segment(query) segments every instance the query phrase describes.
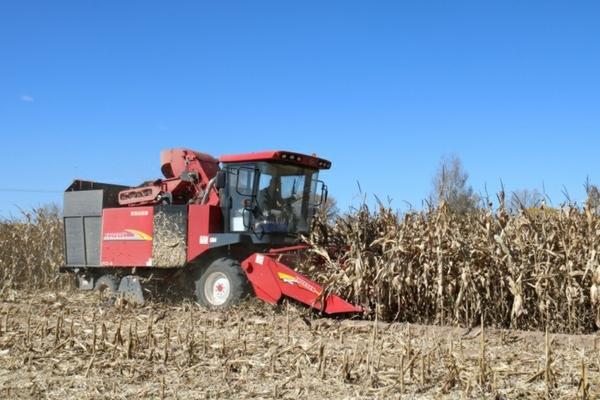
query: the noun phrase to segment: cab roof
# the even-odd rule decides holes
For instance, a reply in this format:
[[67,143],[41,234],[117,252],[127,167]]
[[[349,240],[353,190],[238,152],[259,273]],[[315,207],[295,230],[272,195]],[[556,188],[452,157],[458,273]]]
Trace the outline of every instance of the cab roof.
[[218,160],[222,163],[240,163],[244,162],[273,161],[282,163],[291,164],[317,169],[321,169],[325,170],[331,168],[331,162],[327,160],[313,156],[288,151],[278,150],[276,151],[269,151],[232,155],[221,156]]

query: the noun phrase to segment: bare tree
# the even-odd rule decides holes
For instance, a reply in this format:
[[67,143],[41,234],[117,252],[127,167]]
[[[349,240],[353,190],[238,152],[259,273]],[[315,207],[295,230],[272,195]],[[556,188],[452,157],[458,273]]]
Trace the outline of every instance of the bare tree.
[[338,208],[336,199],[334,197],[328,196],[325,202],[318,208],[317,212],[320,217],[329,222],[332,222],[339,213],[339,208]]
[[591,210],[595,212],[600,212],[600,190],[597,185],[590,184],[589,177],[586,181],[585,187],[587,195],[586,206]]
[[469,175],[465,170],[460,159],[456,154],[451,156],[442,158],[437,171],[433,179],[433,184],[432,201],[438,206],[445,204],[453,211],[459,213],[464,213],[476,208],[479,201],[479,198],[468,183]]
[[521,209],[527,209],[531,208],[540,207],[544,202],[544,196],[541,192],[536,189],[522,189],[513,192],[511,197],[510,208],[510,212],[516,212]]

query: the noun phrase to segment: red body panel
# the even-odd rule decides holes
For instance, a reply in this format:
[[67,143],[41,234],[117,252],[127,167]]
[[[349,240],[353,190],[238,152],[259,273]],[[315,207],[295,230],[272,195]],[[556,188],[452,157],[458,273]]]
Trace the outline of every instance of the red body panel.
[[215,238],[210,236],[210,233],[217,233],[222,232],[222,215],[220,207],[207,205],[188,205],[188,220],[187,257],[188,261],[192,261],[200,255],[209,249],[211,244],[215,244],[214,242]]
[[111,208],[103,210],[102,227],[101,264],[105,266],[140,267],[151,266],[152,250],[153,218],[154,214],[153,207],[134,207],[129,208]]
[[[153,227],[154,207],[135,207],[104,209],[102,221],[103,221],[101,255],[101,262],[103,266],[127,267],[152,267],[153,236]],[[209,234],[222,232],[222,215],[220,207],[207,205],[188,205],[187,241],[187,260],[191,261],[208,250],[211,246],[216,244],[216,238]]]

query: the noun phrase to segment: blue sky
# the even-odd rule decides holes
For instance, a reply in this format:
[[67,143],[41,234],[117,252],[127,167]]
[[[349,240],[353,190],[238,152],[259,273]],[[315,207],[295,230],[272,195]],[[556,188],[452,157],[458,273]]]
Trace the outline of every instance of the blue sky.
[[[333,169],[323,175],[343,209],[357,202],[358,180],[366,193],[392,198],[394,207],[406,209],[406,201],[418,207],[431,190],[431,178],[442,155],[456,152],[461,157],[475,189],[496,192],[502,180],[508,190],[543,187],[555,203],[562,201],[564,187],[575,200],[583,200],[585,176],[600,184],[600,39],[600,2],[539,1],[455,2],[439,1],[387,2],[321,1],[275,2],[27,1],[10,1],[0,3],[0,135],[2,139],[0,217],[16,213],[17,206],[25,208],[60,200],[62,191],[74,177],[132,185],[159,176],[159,153],[162,148],[183,146],[217,155],[279,148],[318,154],[334,161]],[[6,189],[51,191],[34,194]]]

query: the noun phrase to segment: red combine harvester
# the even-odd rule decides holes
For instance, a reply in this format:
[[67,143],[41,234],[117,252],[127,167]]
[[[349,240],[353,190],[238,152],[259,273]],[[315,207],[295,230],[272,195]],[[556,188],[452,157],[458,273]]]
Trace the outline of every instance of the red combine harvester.
[[76,273],[79,289],[107,291],[113,296],[119,295],[131,302],[144,303],[142,281],[149,279],[172,280],[183,277],[183,282],[192,283],[197,302],[207,307],[217,309],[226,308],[238,302],[253,291],[258,298],[275,305],[285,296],[329,314],[361,312],[361,308],[353,305],[334,295],[325,295],[319,285],[280,262],[284,255],[306,249],[297,243],[299,235],[308,233],[314,211],[327,199],[327,187],[318,178],[319,170],[331,168],[331,162],[316,157],[285,151],[276,151],[226,156],[216,159],[209,155],[185,149],[172,149],[161,152],[161,168],[164,178],[133,188],[124,186],[76,180],[67,189],[64,195],[65,254],[66,264],[61,270]]

